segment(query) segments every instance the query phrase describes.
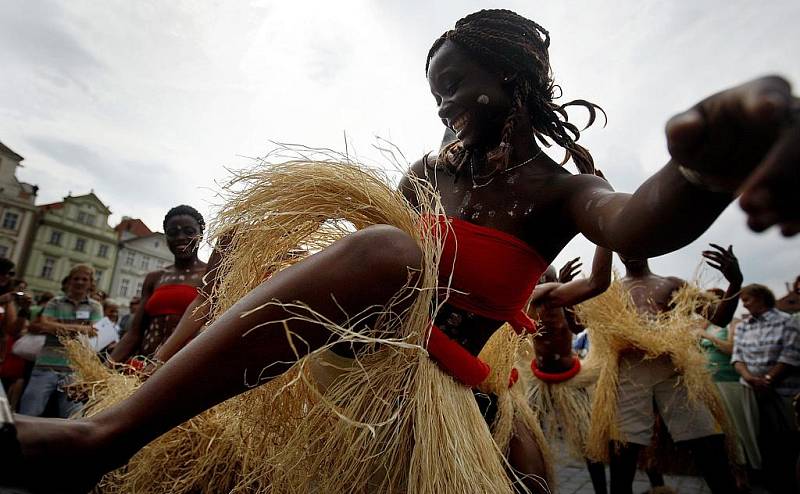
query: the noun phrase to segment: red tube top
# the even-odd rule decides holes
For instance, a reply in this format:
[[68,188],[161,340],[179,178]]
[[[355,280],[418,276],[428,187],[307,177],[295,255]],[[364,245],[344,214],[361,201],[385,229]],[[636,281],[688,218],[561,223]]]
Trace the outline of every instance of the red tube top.
[[148,299],[145,305],[145,312],[151,317],[175,314],[182,315],[195,298],[198,292],[197,288],[193,286],[184,284],[166,284],[157,287]]
[[515,236],[490,228],[476,225],[460,219],[442,216],[428,218],[436,222],[445,239],[439,266],[439,282],[442,287],[450,286],[447,303],[480,316],[507,322],[519,333],[535,331],[535,324],[525,312],[531,293],[548,264],[533,248]]

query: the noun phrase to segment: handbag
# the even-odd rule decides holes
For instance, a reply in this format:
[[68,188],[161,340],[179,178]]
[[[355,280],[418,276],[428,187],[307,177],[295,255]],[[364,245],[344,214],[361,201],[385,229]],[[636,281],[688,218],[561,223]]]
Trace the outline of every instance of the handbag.
[[11,353],[29,361],[35,361],[42,349],[45,343],[46,335],[40,334],[26,333],[17,340],[12,346]]

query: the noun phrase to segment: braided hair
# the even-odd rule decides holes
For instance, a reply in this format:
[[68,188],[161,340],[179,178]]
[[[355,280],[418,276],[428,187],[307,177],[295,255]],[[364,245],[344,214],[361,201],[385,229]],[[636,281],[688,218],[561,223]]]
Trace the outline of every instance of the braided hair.
[[[479,63],[491,71],[503,74],[516,74],[512,96],[512,107],[503,127],[499,146],[485,155],[484,159],[497,163],[497,170],[502,171],[507,167],[511,149],[510,140],[518,113],[525,110],[529,116],[535,137],[543,146],[550,147],[549,139],[566,150],[563,164],[571,158],[581,173],[593,174],[595,169],[592,157],[588,150],[576,143],[581,131],[569,121],[565,108],[569,106],[583,106],[589,113],[588,127],[594,123],[597,109],[605,115],[603,108],[584,100],[576,100],[560,105],[552,101],[560,95],[560,87],[553,82],[548,52],[550,37],[548,31],[535,22],[508,10],[492,9],[473,13],[459,20],[453,29],[446,32],[432,44],[426,63],[426,76],[432,58],[445,42],[449,40],[468,52]],[[448,164],[458,171],[465,160],[479,160],[456,141],[442,149],[438,160]]]
[[205,222],[203,216],[193,207],[186,205],[179,205],[169,210],[165,216],[163,222],[163,228],[166,233],[167,223],[173,216],[186,215],[195,219],[198,223],[202,232],[205,227]]

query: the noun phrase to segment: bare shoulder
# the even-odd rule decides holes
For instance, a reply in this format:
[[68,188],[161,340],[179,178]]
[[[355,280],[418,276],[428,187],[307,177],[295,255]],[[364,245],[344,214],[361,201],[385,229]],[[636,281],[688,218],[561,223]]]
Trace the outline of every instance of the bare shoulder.
[[670,276],[666,277],[665,276],[665,280],[672,285],[673,289],[677,290],[678,289],[683,288],[687,283],[686,281],[678,277]]
[[414,186],[412,184],[412,178],[417,179],[428,180],[428,177],[430,165],[430,154],[428,154],[413,163],[401,180],[398,186],[398,190],[414,205],[418,204]]
[[144,282],[145,285],[150,284],[154,284],[165,274],[172,268],[175,266],[171,265],[165,267],[165,268],[149,272],[146,274]]

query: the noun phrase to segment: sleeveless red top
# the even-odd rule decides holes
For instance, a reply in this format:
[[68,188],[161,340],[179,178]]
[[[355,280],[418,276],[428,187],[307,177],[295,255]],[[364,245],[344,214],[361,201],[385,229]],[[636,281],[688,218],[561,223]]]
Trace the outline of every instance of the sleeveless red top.
[[197,288],[193,286],[184,284],[166,284],[157,287],[153,292],[145,305],[145,312],[151,317],[167,315],[182,315],[195,298],[198,292]]
[[525,312],[529,299],[538,281],[548,264],[531,246],[515,236],[490,228],[473,224],[460,219],[439,216],[427,218],[438,226],[439,234],[444,235],[443,248],[439,266],[439,286],[450,286],[447,301],[450,305],[484,317],[507,322],[518,332],[535,332],[536,325]]

